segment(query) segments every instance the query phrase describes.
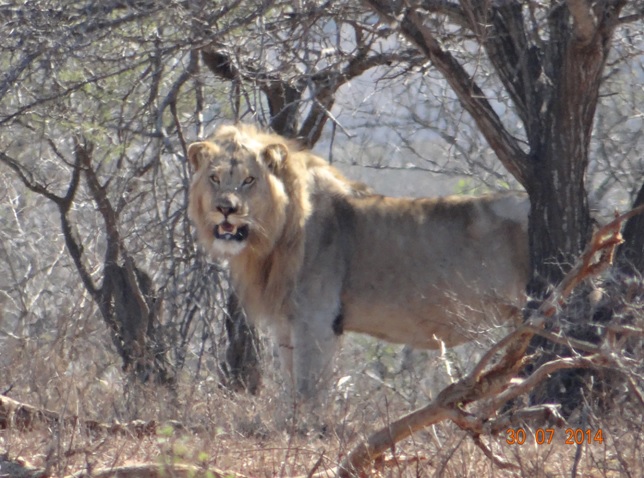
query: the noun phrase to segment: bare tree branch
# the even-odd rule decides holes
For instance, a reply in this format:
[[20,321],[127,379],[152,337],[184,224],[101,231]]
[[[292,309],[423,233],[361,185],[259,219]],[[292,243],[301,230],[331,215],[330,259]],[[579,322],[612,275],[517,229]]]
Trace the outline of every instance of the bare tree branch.
[[421,4],[422,6],[427,12],[441,14],[447,17],[456,25],[472,30],[472,25],[467,15],[460,5],[455,2],[447,0],[424,0]]
[[81,160],[81,156],[76,155],[68,188],[65,196],[58,196],[53,193],[30,177],[29,172],[25,171],[19,162],[0,151],[0,160],[9,166],[16,174],[27,188],[36,193],[52,201],[59,209],[62,230],[67,249],[86,289],[95,299],[99,297],[100,293],[93,280],[83,261],[83,247],[77,239],[70,221],[69,222],[68,214],[71,207],[80,182]]
[[412,7],[402,12],[400,20],[390,12],[389,5],[379,0],[367,0],[369,4],[389,22],[399,23],[401,31],[407,39],[419,47],[422,52],[430,59],[435,67],[441,72],[456,94],[464,107],[470,114],[477,124],[482,133],[505,167],[522,185],[527,186],[530,175],[530,165],[526,153],[520,148],[516,138],[510,135],[487,99],[484,93],[474,80],[451,54],[442,48],[429,27],[425,25],[421,14],[416,8]]
[[0,152],[0,160],[13,170],[14,172],[26,187],[30,190],[45,197],[57,205],[65,204],[64,203],[65,198],[57,196],[51,192],[45,187],[34,180],[30,172],[26,171],[18,161],[3,152]]

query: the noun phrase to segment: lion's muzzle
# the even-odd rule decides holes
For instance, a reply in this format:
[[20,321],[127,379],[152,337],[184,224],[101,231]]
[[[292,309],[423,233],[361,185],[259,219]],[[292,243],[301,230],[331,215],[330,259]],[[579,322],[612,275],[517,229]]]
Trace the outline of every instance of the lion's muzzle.
[[214,231],[214,235],[216,239],[227,241],[234,241],[241,242],[247,239],[249,234],[249,229],[248,225],[236,226],[227,221],[220,224],[215,226]]

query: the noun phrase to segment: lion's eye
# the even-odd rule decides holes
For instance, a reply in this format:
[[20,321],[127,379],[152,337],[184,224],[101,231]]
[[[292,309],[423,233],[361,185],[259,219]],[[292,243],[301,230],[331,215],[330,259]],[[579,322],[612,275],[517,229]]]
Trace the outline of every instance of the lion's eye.
[[211,174],[209,178],[212,183],[217,185],[220,183],[220,179],[219,178],[216,174]]
[[255,181],[255,178],[251,176],[248,177],[243,180],[243,185],[246,186],[252,185]]

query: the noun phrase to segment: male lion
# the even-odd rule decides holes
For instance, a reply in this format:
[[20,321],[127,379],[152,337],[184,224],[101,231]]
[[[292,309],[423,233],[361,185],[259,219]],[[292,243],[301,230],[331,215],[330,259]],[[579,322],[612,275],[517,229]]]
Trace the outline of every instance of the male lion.
[[437,348],[442,341],[448,347],[474,339],[480,331],[517,313],[523,302],[529,267],[527,232],[528,199],[524,194],[498,194],[475,198],[460,196],[441,198],[403,199],[371,194],[365,186],[348,180],[323,160],[280,136],[264,133],[249,125],[221,126],[211,140],[191,144],[187,152],[193,173],[188,210],[201,243],[213,257],[228,260],[233,284],[248,316],[256,322],[264,321],[272,331],[279,346],[281,361],[297,392],[308,399],[328,375],[338,336],[344,331],[362,332],[393,342],[425,348]]

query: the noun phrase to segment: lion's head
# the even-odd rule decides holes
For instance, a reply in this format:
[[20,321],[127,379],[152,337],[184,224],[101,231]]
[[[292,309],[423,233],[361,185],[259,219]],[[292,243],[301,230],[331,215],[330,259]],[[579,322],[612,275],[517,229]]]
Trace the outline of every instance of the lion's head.
[[[296,156],[289,155],[289,148],[282,142],[273,142],[276,138],[261,134],[247,126],[241,127],[226,126],[219,129],[211,141],[193,143],[189,146],[188,156],[193,172],[188,212],[197,229],[199,240],[214,257],[230,258],[245,251],[261,256],[271,251],[282,234],[295,209],[308,209],[303,193],[291,179],[297,169],[304,167]],[[292,203],[299,200],[299,204]]]
[[263,132],[251,125],[221,126],[209,140],[191,144],[188,149],[188,156],[192,171],[188,210],[189,215],[196,228],[199,241],[213,258],[228,260],[234,285],[247,313],[252,317],[288,316],[290,304],[289,295],[293,290],[303,263],[306,229],[315,204],[316,211],[324,207],[330,207],[328,198],[355,197],[370,194],[367,186],[349,181],[325,161],[294,142],[277,135]]

